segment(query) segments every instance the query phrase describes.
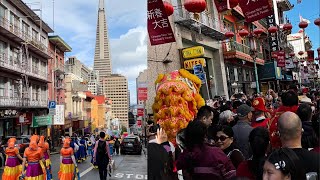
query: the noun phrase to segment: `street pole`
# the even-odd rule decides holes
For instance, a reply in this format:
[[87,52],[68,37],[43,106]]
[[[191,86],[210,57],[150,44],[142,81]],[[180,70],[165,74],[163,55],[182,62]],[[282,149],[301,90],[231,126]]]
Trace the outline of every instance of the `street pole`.
[[261,93],[260,92],[260,90],[258,80],[257,66],[256,63],[256,55],[254,55],[253,59],[254,63],[255,77],[256,82],[257,94]]

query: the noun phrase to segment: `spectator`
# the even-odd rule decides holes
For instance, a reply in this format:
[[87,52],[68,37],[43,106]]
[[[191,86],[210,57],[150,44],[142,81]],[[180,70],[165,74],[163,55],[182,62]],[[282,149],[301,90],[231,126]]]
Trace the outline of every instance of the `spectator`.
[[253,128],[258,127],[266,127],[267,129],[267,125],[270,119],[268,118],[266,118],[266,114],[265,113],[269,112],[268,111],[265,106],[265,102],[263,98],[259,97],[260,98],[256,98],[253,102],[254,114],[255,119],[251,124]]
[[230,179],[235,176],[235,169],[232,163],[229,158],[225,155],[223,151],[216,147],[213,147],[206,145],[205,140],[207,129],[206,125],[199,121],[191,121],[188,125],[185,131],[186,141],[186,148],[178,158],[177,163],[177,170],[183,170],[184,175],[184,179],[190,178],[195,179],[207,180],[216,179],[214,180]]
[[205,105],[206,106],[203,106],[199,109],[195,120],[200,120],[202,122],[208,127],[212,124],[212,120],[214,117],[213,108],[209,106]]
[[318,140],[316,135],[313,129],[312,122],[311,123],[312,115],[312,110],[309,104],[304,103],[300,105],[297,111],[297,115],[298,115],[302,122],[302,125],[303,131],[301,143],[302,143],[302,147],[306,149],[316,147],[318,143]]
[[234,114],[231,110],[228,110],[221,112],[219,116],[219,123],[217,124],[222,125],[227,125],[231,126],[231,125],[234,120],[234,116],[237,114]]
[[215,140],[216,146],[223,150],[225,154],[229,157],[235,167],[236,169],[240,163],[244,160],[244,158],[240,150],[236,148],[234,141],[234,134],[232,128],[229,126],[219,126],[217,129],[217,134],[216,132]]
[[269,129],[270,137],[272,148],[280,148],[281,146],[281,142],[279,136],[277,136],[278,128],[277,126],[280,115],[287,111],[294,112],[295,114],[298,108],[298,96],[293,91],[289,91],[281,95],[282,104],[279,108],[275,113],[275,115],[269,122]]
[[253,156],[252,155],[252,159],[245,161],[244,161],[238,166],[237,171],[237,176],[240,177],[246,177],[251,180],[260,179],[262,179],[263,173],[263,166],[265,159],[265,155],[267,151],[269,145],[270,137],[269,139],[269,134],[267,129],[262,127],[258,127],[254,129],[250,133],[249,137],[249,141]]
[[300,160],[300,164],[305,168],[305,172],[307,173],[312,172],[317,172],[317,173],[319,177],[319,172],[320,168],[319,164],[320,160],[319,158],[319,154],[313,152],[309,152],[308,150],[302,148],[301,142],[302,134],[302,124],[300,118],[295,113],[291,112],[285,112],[280,116],[278,124],[279,134],[281,142],[284,148],[291,148],[296,154],[299,158]]
[[304,180],[306,179],[306,175],[301,164],[299,162],[299,158],[295,153],[295,152],[288,148],[284,148],[277,150],[272,153],[265,162],[263,168],[263,180],[276,179],[283,179],[300,180]]
[[237,123],[237,124],[232,127],[234,134],[234,138],[237,146],[243,154],[246,160],[247,159],[251,156],[251,155],[248,142],[249,138],[249,135],[253,128],[251,126],[252,112],[254,109],[245,104],[242,105],[237,108],[237,114],[239,119]]

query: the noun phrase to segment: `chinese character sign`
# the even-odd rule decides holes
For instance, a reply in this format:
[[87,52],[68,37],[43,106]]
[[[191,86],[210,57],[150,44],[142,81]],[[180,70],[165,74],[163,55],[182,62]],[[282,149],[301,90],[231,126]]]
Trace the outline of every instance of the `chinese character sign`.
[[248,23],[262,19],[273,14],[272,10],[271,5],[269,2],[269,0],[239,0],[239,4],[245,16],[245,18]]
[[214,1],[218,11],[219,12],[227,11],[229,9],[228,6],[227,2],[228,4],[227,0],[216,0]]
[[175,42],[175,40],[173,32],[171,28],[170,23],[166,14],[165,11],[164,5],[162,0],[148,0],[148,8],[147,15],[148,25],[148,29],[149,37],[151,45],[156,45],[168,43]]
[[308,50],[307,53],[308,57],[308,61],[311,62],[315,61],[314,60],[314,50]]
[[143,88],[145,87],[139,87],[138,90],[138,101],[146,101],[147,99],[147,90],[148,92],[147,87]]

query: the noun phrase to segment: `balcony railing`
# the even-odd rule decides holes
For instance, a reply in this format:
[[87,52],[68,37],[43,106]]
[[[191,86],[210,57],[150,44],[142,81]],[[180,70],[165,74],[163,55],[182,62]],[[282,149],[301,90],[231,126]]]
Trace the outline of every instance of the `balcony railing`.
[[10,23],[10,21],[4,17],[1,18],[0,19],[0,27],[1,27],[12,33],[12,35],[14,35],[12,39],[20,39],[18,40],[19,42],[23,41],[30,42],[30,45],[42,52],[41,55],[46,57],[48,58],[50,57],[49,54],[47,46],[45,45],[37,39],[36,39],[29,35],[31,34],[20,29],[17,25]]
[[21,73],[21,71],[22,71],[20,62],[19,58],[15,58],[11,56],[9,59],[6,53],[1,53],[0,56],[0,67],[1,67],[17,72]]
[[27,74],[34,77],[45,80],[48,80],[48,76],[47,72],[39,70],[33,67],[32,70],[33,71],[28,71]]
[[221,28],[219,25],[219,20],[214,18],[211,13],[207,12],[203,12],[199,14],[199,20],[194,19],[194,15],[184,9],[180,9],[176,11],[175,10],[174,19],[175,23],[179,24],[186,27],[187,28],[194,30],[198,32],[201,30],[201,33],[207,36],[209,36],[215,39],[222,40],[225,38],[223,32],[221,32]]
[[[224,52],[231,52],[238,51],[243,53],[246,54],[250,55],[250,47],[247,46],[236,42],[234,41],[230,42],[224,42],[223,44],[223,48]],[[258,52],[257,55],[258,58],[263,59],[263,55],[262,52]]]
[[24,108],[32,107],[36,108],[37,107],[42,107],[44,108],[48,106],[48,101],[46,100],[31,100],[18,97],[0,97],[0,107],[11,107],[9,106],[16,107],[26,107]]

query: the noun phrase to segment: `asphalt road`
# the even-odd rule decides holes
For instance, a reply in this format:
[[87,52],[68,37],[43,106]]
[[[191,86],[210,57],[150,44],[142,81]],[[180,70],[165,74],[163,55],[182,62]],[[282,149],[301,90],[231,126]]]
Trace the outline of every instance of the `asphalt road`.
[[[124,180],[147,179],[147,157],[143,152],[142,155],[113,155],[112,159],[115,161],[115,169],[112,173],[112,177],[108,177],[108,180]],[[90,157],[85,161],[83,162],[78,164],[81,180],[99,180],[99,174],[98,169],[93,168],[93,167],[90,161],[92,157]],[[52,166],[53,180],[58,180],[57,176],[59,169],[59,154],[54,154],[56,155],[51,155]],[[0,170],[0,180],[2,175],[3,170]]]

